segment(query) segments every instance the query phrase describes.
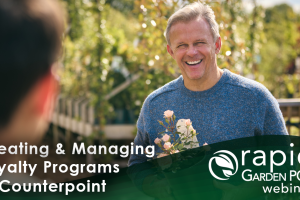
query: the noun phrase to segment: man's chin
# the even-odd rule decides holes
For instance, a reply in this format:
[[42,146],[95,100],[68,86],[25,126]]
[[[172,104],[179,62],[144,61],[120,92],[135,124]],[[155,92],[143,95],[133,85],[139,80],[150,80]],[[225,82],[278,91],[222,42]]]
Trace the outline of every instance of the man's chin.
[[205,73],[205,71],[195,71],[197,72],[185,71],[181,70],[183,78],[185,79],[183,80],[187,80],[194,81],[201,80],[203,77]]
[[189,80],[195,80],[193,81],[201,80],[203,76],[203,74],[192,74],[194,75],[189,75],[187,76]]

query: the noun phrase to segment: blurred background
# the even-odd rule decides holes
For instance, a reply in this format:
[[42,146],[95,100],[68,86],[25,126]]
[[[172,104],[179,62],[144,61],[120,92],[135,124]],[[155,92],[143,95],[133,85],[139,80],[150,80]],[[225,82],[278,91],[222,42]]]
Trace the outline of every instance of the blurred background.
[[[63,141],[68,151],[74,142],[84,142],[88,145],[94,145],[130,144],[133,140],[136,133],[135,125],[143,102],[150,93],[180,75],[179,69],[166,50],[166,42],[163,34],[167,24],[167,20],[174,11],[193,0],[61,0],[66,10],[66,30],[63,43],[64,47],[59,73],[61,90],[51,125],[44,142],[53,145]],[[278,100],[287,123],[289,133],[295,135],[299,134],[300,99],[300,2],[296,0],[210,0],[204,2],[211,6],[214,11],[220,27],[220,33],[223,45],[221,51],[218,55],[218,64],[220,68],[227,68],[233,72],[257,81],[265,85]],[[107,155],[92,156],[88,155],[82,157],[80,162],[95,163],[111,163],[116,162],[125,168],[127,160]],[[58,181],[68,181],[68,177],[59,177]],[[64,160],[56,162],[76,162]]]

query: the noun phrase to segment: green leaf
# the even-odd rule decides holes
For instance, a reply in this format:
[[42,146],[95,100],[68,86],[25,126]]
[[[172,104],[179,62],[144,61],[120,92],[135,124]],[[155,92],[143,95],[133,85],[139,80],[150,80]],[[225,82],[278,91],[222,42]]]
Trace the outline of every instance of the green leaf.
[[164,125],[162,121],[158,120],[158,121],[160,125]]
[[165,134],[165,131],[161,131],[163,132],[158,133],[158,135],[163,134]]
[[170,124],[169,123],[169,122],[168,118],[165,118],[166,123]]
[[183,144],[179,144],[178,147],[179,150],[182,150],[184,148]]

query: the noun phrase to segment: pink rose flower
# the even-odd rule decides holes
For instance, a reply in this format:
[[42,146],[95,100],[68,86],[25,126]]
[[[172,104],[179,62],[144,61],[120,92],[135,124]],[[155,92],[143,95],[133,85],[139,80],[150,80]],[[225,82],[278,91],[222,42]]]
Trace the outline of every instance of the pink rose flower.
[[170,154],[162,153],[158,155],[157,158],[159,158],[164,157],[169,155]]
[[187,126],[189,126],[193,123],[189,120],[191,119],[188,119],[185,121],[186,125]]
[[158,145],[159,144],[161,143],[161,139],[157,138],[154,140],[154,143]]
[[158,155],[157,158],[159,158],[164,157],[169,155],[165,153],[162,153]]
[[174,112],[170,110],[168,110],[164,112],[164,117],[167,118],[171,118]]
[[179,153],[179,150],[174,150],[170,152],[172,154]]
[[172,146],[173,145],[169,142],[167,142],[164,144],[164,148],[167,150],[169,150]]
[[165,134],[162,138],[163,141],[165,142],[169,142],[171,138],[170,137],[168,134]]
[[209,145],[205,142],[203,145],[204,150],[206,151],[210,151],[210,149],[211,149]]

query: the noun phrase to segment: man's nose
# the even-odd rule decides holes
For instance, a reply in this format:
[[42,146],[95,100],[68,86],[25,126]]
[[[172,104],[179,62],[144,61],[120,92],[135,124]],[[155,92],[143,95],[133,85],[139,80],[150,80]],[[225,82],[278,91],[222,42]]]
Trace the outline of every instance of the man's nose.
[[187,51],[187,55],[191,57],[195,56],[197,53],[197,51],[195,47],[194,46],[190,46],[192,47],[189,47]]

